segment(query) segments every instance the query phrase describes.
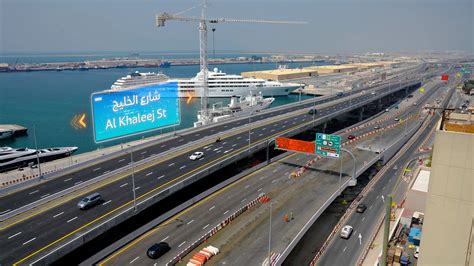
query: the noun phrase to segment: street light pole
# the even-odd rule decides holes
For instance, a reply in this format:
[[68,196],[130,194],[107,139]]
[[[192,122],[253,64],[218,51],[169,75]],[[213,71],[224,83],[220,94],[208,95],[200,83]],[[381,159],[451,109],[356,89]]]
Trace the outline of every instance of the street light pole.
[[248,151],[250,155],[251,143],[251,117],[253,113],[252,111],[250,115],[249,114],[249,119],[248,126],[249,124],[248,139]]
[[269,234],[268,251],[268,265],[271,266],[271,244],[272,226],[272,203],[270,203],[270,211],[269,218],[270,216],[269,223]]
[[[352,152],[344,148],[342,148],[339,150],[346,152],[352,157],[353,161],[353,171],[352,178],[355,179],[356,177],[356,161],[355,157]],[[341,183],[342,175],[342,152],[340,158],[341,162],[340,171],[340,177],[339,184]]]
[[136,204],[136,192],[135,185],[134,172],[134,168],[133,151],[133,147],[132,147],[129,145],[127,146],[131,147],[130,154],[130,158],[132,170],[132,176],[131,174],[132,179],[132,183],[133,197],[133,201],[134,211],[138,210],[137,209]]
[[39,154],[37,143],[36,132],[36,127],[34,124],[33,129],[34,141],[36,152],[37,163],[39,172],[39,179],[42,179],[43,176],[42,175],[41,167],[40,163]]

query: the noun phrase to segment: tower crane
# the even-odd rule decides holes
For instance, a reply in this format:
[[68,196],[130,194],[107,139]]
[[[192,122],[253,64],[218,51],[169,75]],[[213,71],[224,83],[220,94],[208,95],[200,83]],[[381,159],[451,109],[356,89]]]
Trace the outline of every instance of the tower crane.
[[278,24],[306,24],[306,22],[294,21],[278,21],[268,20],[246,19],[215,18],[211,19],[206,17],[207,5],[206,0],[203,0],[201,15],[201,17],[191,17],[181,16],[180,14],[188,11],[181,12],[177,14],[163,13],[156,15],[156,27],[164,27],[167,21],[171,20],[187,22],[199,22],[200,44],[200,73],[202,81],[201,110],[201,116],[206,117],[208,123],[213,119],[209,117],[208,107],[209,109],[208,99],[209,95],[208,84],[208,53],[207,49],[208,45],[208,34],[207,23],[215,24],[216,23],[255,23]]

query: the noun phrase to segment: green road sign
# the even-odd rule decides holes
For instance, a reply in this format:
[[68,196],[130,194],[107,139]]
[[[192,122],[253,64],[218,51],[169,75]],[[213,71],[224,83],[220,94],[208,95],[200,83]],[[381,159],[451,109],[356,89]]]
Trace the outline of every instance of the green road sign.
[[315,140],[316,146],[316,154],[329,157],[338,158],[340,157],[340,153],[341,137],[336,135],[331,135],[327,134],[317,133],[316,136],[316,142]]

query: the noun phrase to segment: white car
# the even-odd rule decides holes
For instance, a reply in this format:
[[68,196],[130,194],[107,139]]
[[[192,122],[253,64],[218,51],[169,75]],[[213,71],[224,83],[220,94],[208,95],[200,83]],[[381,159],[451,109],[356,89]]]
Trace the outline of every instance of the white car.
[[197,160],[203,157],[204,157],[204,153],[202,152],[196,151],[198,152],[195,152],[188,158],[192,160]]
[[375,95],[377,93],[375,92],[371,92],[371,95]]
[[342,229],[340,234],[341,238],[348,239],[351,235],[353,231],[353,227],[349,225],[345,225]]
[[414,257],[418,259],[419,255],[419,246],[416,246],[414,253]]

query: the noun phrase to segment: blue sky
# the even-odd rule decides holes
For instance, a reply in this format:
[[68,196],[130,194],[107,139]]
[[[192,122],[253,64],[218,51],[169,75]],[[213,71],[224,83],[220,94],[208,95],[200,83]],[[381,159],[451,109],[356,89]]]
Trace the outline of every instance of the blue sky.
[[[308,21],[306,25],[237,24],[225,23],[216,25],[215,43],[217,51],[231,50],[273,52],[355,53],[364,52],[438,52],[460,50],[473,53],[474,39],[473,0],[253,0],[210,0],[209,17],[217,17]],[[197,23],[169,21],[165,28],[157,28],[154,23],[155,14],[162,12],[176,13],[197,5],[201,1],[167,0],[0,0],[0,53],[32,52],[39,53],[79,51],[90,52],[122,51],[129,52],[158,51],[197,51],[199,46]],[[183,15],[198,16],[200,10],[194,9]],[[212,42],[212,35],[210,35],[210,49]]]

